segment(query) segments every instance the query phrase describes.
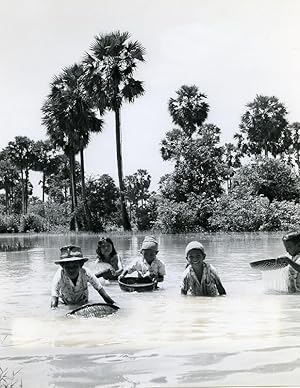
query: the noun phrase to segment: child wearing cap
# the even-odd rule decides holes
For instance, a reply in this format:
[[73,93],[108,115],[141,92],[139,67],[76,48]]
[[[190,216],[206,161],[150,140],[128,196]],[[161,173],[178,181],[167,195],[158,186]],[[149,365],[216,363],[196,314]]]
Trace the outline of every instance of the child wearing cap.
[[127,266],[123,272],[120,277],[121,278],[137,270],[139,278],[150,278],[158,282],[162,282],[164,279],[165,274],[166,276],[165,264],[159,259],[156,256],[158,252],[158,243],[153,236],[146,236],[143,241],[141,248],[142,257],[135,260],[131,262],[129,266]]
[[289,265],[288,274],[288,292],[293,293],[300,292],[300,232],[291,232],[283,236],[282,240],[286,250],[292,257],[291,258],[284,256],[277,258],[277,263],[285,263]]
[[55,264],[59,264],[60,266],[55,274],[52,282],[51,297],[51,308],[57,308],[59,297],[64,304],[83,304],[88,302],[88,282],[95,288],[106,303],[114,304],[115,303],[112,298],[108,295],[94,274],[88,269],[83,267],[83,265],[88,259],[83,257],[80,247],[71,245],[60,248],[60,260],[54,262]]
[[206,254],[203,245],[197,241],[192,241],[186,246],[185,253],[188,264],[183,274],[181,288],[181,293],[187,296],[187,293],[198,296],[215,296],[218,294],[223,295],[227,294],[214,267],[204,261],[206,256]]

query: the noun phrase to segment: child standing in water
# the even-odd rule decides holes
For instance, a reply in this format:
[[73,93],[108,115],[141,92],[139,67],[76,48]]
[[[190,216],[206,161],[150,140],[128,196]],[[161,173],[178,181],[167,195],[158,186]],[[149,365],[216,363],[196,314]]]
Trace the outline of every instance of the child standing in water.
[[139,278],[150,278],[158,282],[162,282],[166,273],[165,264],[161,260],[156,257],[158,252],[158,243],[154,237],[150,236],[146,236],[143,241],[141,249],[142,258],[136,259],[125,269],[120,277],[121,278],[137,270]]
[[[120,259],[117,253],[112,240],[108,237],[104,238],[104,237],[99,240],[98,245],[96,249],[97,257],[95,264],[99,267],[99,270],[96,270],[95,276],[98,278],[102,277],[107,280],[117,280],[123,269]],[[111,267],[107,269],[101,269],[101,264],[103,263],[109,264]]]
[[292,259],[285,256],[277,258],[277,263],[285,263],[289,265],[288,274],[288,292],[293,293],[300,292],[300,232],[291,232],[283,236],[282,240],[286,250],[292,257]]
[[88,282],[95,288],[106,303],[113,304],[116,302],[107,294],[98,280],[89,269],[83,268],[83,264],[89,259],[83,257],[80,247],[71,245],[60,248],[60,260],[54,262],[60,265],[52,281],[51,300],[51,307],[56,309],[60,297],[64,304],[83,304],[88,302]]
[[185,252],[186,260],[188,261],[188,265],[183,274],[181,288],[181,293],[185,295],[189,293],[196,296],[216,296],[218,293],[225,296],[226,292],[214,267],[204,261],[206,256],[206,254],[203,245],[197,241],[191,241],[186,247]]

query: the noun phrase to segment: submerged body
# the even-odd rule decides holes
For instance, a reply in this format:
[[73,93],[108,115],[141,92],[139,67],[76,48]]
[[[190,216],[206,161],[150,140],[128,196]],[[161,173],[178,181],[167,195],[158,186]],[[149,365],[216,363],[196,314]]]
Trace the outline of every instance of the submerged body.
[[196,296],[214,296],[218,295],[218,289],[217,284],[221,282],[215,268],[211,265],[203,262],[203,270],[201,279],[199,279],[195,271],[191,265],[188,265],[186,269],[183,274],[182,282],[181,287],[181,292],[184,294],[190,294]]
[[289,261],[290,266],[288,272],[288,291],[289,293],[293,293],[300,292],[300,273],[291,265],[296,264],[299,265],[300,263],[300,253],[292,257],[292,264]]
[[59,298],[66,304],[80,304],[88,302],[88,283],[90,283],[104,300],[105,302],[114,304],[113,300],[106,292],[94,274],[90,270],[83,268],[83,264],[89,259],[83,257],[80,247],[71,245],[60,248],[61,250],[60,260],[55,261],[55,263],[60,265],[60,267],[57,271],[52,281],[51,296],[51,307],[55,309],[58,305]]
[[293,257],[291,258],[284,256],[277,258],[278,263],[285,263],[289,265],[288,274],[288,292],[293,293],[300,292],[300,232],[292,232],[283,236],[283,241],[286,251]]
[[98,292],[103,288],[101,284],[89,269],[82,267],[79,271],[77,280],[75,284],[72,280],[66,273],[63,268],[58,268],[53,278],[51,296],[59,298],[66,304],[79,304],[88,302],[88,283],[92,285]]
[[185,250],[186,259],[188,263],[187,267],[182,276],[181,293],[184,295],[190,294],[196,296],[208,296],[225,295],[226,292],[217,273],[215,268],[211,265],[205,262],[206,254],[203,245],[197,241],[192,241],[187,246]]
[[117,253],[112,240],[108,237],[99,240],[98,245],[96,250],[97,258],[95,264],[96,268],[95,273],[96,278],[103,278],[107,280],[117,280],[123,269],[121,261],[119,256]]
[[156,282],[163,282],[166,271],[164,262],[157,258],[158,248],[158,243],[153,236],[146,236],[142,243],[141,249],[141,253],[142,257],[134,260],[130,263],[122,273],[120,277],[121,279],[127,275],[137,271],[139,277],[149,279]]

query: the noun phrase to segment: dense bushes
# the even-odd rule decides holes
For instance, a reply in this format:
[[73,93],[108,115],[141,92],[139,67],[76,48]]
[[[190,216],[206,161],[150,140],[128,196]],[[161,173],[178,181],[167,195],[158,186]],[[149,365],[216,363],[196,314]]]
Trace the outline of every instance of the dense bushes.
[[[36,199],[30,202],[29,211],[31,215],[27,220],[26,216],[23,224],[26,230],[30,225],[35,229],[43,229],[39,231],[60,232],[68,231],[69,229],[71,217],[71,206],[69,202],[61,203],[53,202],[51,201],[43,202],[40,200]],[[32,216],[34,215],[38,216],[35,218]]]
[[[136,230],[145,230],[154,229],[163,233],[181,233],[207,231],[224,231],[229,232],[234,231],[238,232],[251,231],[274,231],[300,229],[300,204],[293,201],[269,201],[266,197],[249,195],[239,198],[233,195],[224,194],[217,201],[213,202],[207,199],[191,196],[187,202],[177,202],[160,198],[156,206],[157,211],[146,209],[137,213],[138,218],[136,224]],[[68,232],[71,213],[66,214],[65,205],[57,204],[41,203],[31,207],[28,215],[8,215],[0,214],[0,233],[27,232]],[[105,225],[105,231],[115,231],[120,230],[119,220],[113,220]]]
[[191,202],[177,202],[164,199],[160,201],[158,209],[158,218],[154,227],[164,233],[173,233],[205,231],[222,231],[229,232],[233,231],[237,232],[252,231],[274,231],[300,229],[300,204],[290,201],[276,201],[270,202],[265,196],[252,196],[250,195],[239,198],[233,195],[223,195],[218,201],[207,203],[205,206],[200,200],[197,205],[195,197],[192,207]]
[[273,201],[269,206],[265,221],[260,229],[268,231],[279,230],[300,230],[300,204],[298,203],[286,201]]
[[269,202],[267,198],[263,197],[257,197],[249,195],[242,198],[238,198],[230,195],[223,195],[215,205],[212,216],[210,217],[209,222],[210,229],[214,231],[258,231],[265,222],[268,211]]
[[203,206],[202,211],[201,208],[202,203],[199,199],[198,202],[195,198],[191,198],[186,202],[178,202],[171,200],[161,198],[159,202],[158,209],[158,216],[157,220],[154,225],[154,229],[158,229],[162,232],[167,233],[176,233],[197,231],[201,231],[205,230],[205,222],[206,224],[205,216],[207,211],[206,206]]
[[36,214],[28,213],[30,214],[22,215],[20,218],[19,228],[19,232],[41,232],[46,231],[45,220],[40,216]]
[[11,215],[0,214],[0,233],[11,233],[18,232],[19,228],[19,216]]

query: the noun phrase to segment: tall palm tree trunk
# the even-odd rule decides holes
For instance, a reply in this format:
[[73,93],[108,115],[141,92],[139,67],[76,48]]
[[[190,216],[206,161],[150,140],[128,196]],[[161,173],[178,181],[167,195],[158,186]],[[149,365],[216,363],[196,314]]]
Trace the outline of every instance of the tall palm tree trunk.
[[71,204],[71,210],[74,215],[70,226],[71,230],[76,230],[74,231],[78,232],[78,227],[77,216],[76,211],[77,213],[77,198],[76,193],[75,172],[75,159],[74,152],[70,152],[69,158],[70,168],[70,184]]
[[46,178],[45,176],[45,172],[43,169],[42,175],[43,173],[42,178],[42,201],[44,204],[45,200],[45,182]]
[[26,167],[25,174],[25,193],[24,197],[25,201],[25,214],[27,214],[28,208],[28,191],[29,175],[29,171]]
[[88,205],[86,196],[85,177],[84,158],[84,152],[82,147],[80,150],[81,175],[81,188],[83,205],[85,218],[86,224],[86,229],[89,231],[91,231],[91,214]]
[[24,173],[22,168],[21,171],[21,202],[22,210],[22,214],[25,214],[25,196],[24,179]]
[[122,215],[123,227],[124,231],[130,231],[132,230],[126,208],[124,192],[123,173],[122,159],[121,142],[121,136],[120,113],[120,109],[116,107],[115,112],[115,116],[116,138],[116,143],[117,159],[118,175],[120,194],[121,209]]
[[9,190],[8,186],[5,186],[5,210],[7,215],[10,214],[9,211]]

